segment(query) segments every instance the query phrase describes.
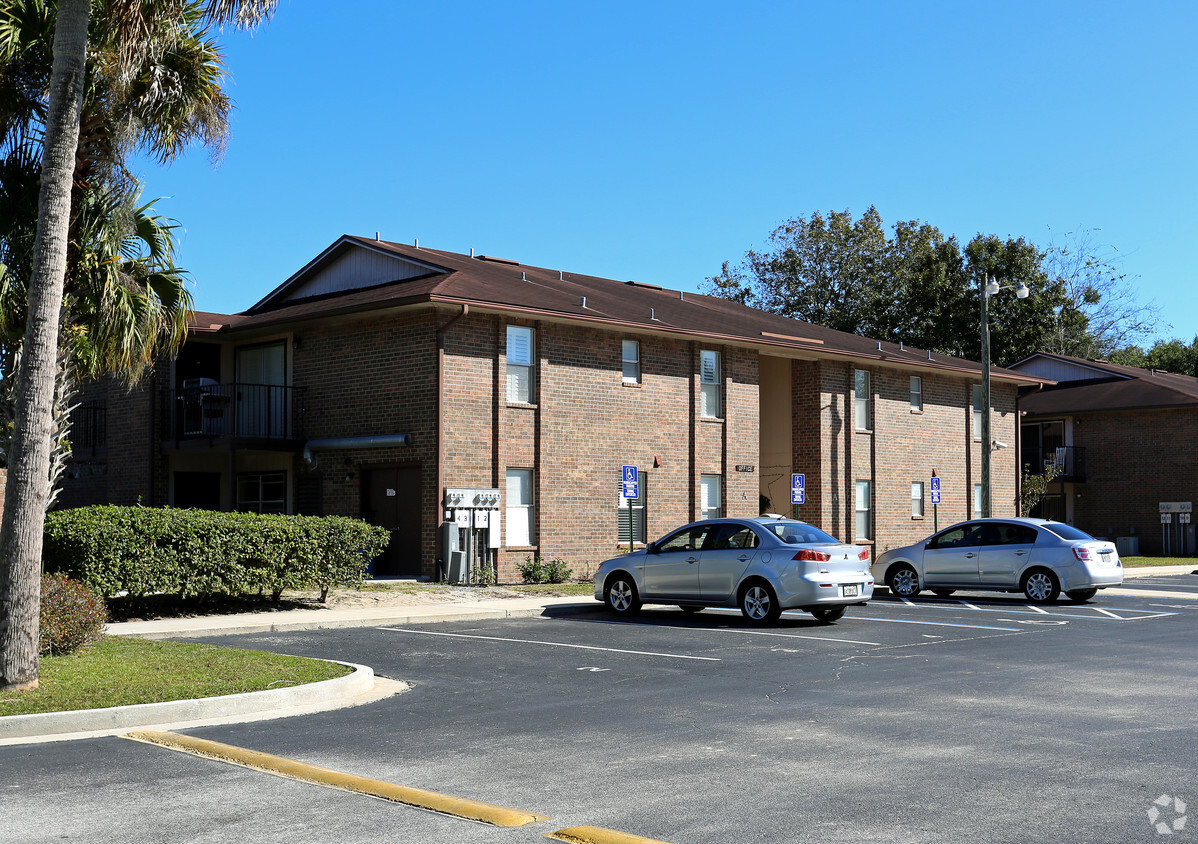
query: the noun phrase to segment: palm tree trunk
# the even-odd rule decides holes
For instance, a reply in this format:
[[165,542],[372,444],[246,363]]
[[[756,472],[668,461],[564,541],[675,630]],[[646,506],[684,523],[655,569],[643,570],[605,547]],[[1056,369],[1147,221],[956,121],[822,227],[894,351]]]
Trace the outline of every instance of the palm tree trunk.
[[66,266],[67,234],[70,220],[72,177],[77,149],[84,80],[90,0],[59,0],[57,12],[53,63],[44,149],[34,264],[28,292],[28,314],[18,381],[18,391],[12,447],[8,457],[8,472],[2,525],[0,529],[0,690],[16,690],[37,687],[41,556],[45,510],[49,492],[49,475],[57,346]]

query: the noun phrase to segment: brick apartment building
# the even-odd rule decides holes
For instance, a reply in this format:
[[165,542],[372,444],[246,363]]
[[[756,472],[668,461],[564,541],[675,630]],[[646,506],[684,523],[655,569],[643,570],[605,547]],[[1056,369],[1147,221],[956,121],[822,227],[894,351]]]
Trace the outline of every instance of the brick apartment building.
[[[134,392],[98,384],[89,389],[76,421],[74,460],[63,488],[61,507],[98,502],[361,516],[393,529],[393,543],[374,571],[383,575],[461,576],[469,565],[497,564],[500,581],[518,580],[517,565],[530,555],[563,559],[580,575],[630,542],[643,542],[695,518],[774,511],[796,514],[845,540],[874,546],[876,552],[916,540],[940,526],[972,516],[980,505],[980,364],[805,324],[708,296],[345,235],[253,307],[237,315],[199,313],[183,350]],[[992,369],[993,440],[1016,445],[1018,387],[1041,383],[1037,376]],[[1017,447],[993,451],[994,515],[1015,513]],[[621,497],[622,466],[635,466],[637,499]],[[933,511],[927,482],[934,468],[942,480],[943,502]],[[805,503],[791,507],[792,474],[805,475]]]
[[1093,535],[1116,541],[1122,554],[1194,554],[1198,548],[1190,515],[1198,490],[1194,467],[1198,458],[1198,378],[1046,353],[1037,353],[1011,368],[1055,382],[1028,393],[1020,399],[1022,462],[1037,471],[1051,463],[1061,473],[1035,514],[1062,519]]

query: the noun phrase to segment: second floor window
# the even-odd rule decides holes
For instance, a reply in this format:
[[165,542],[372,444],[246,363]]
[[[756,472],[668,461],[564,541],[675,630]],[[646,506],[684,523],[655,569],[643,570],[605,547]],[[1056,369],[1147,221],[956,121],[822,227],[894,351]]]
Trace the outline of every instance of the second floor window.
[[983,397],[982,388],[979,384],[972,387],[972,431],[974,440],[981,440],[982,436],[983,402]]
[[854,427],[858,430],[871,430],[871,396],[870,375],[869,371],[861,370],[856,370],[854,374]]
[[535,399],[533,383],[533,368],[535,333],[534,329],[529,327],[509,325],[507,329],[506,364],[507,386],[507,401],[519,403],[532,403]]
[[622,340],[622,378],[625,383],[641,383],[641,374],[639,340]]
[[709,418],[718,418],[722,416],[721,373],[720,352],[712,350],[701,350],[700,355],[701,395],[700,400],[700,410],[701,416]]
[[910,376],[910,409],[913,411],[923,411],[922,385],[922,378],[919,376]]

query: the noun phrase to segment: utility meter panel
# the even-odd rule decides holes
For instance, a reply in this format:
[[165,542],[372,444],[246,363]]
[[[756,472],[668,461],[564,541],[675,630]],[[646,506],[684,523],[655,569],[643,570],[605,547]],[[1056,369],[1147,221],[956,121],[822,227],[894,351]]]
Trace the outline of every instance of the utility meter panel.
[[499,509],[501,502],[501,494],[499,489],[464,488],[447,488],[445,492],[444,505],[447,509]]

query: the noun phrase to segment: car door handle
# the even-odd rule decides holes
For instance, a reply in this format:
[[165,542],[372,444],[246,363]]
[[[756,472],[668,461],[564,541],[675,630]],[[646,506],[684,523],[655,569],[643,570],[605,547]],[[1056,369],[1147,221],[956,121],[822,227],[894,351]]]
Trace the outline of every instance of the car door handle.
[[972,558],[976,556],[977,556],[975,552],[970,552],[965,554],[964,555],[965,558]]
[[689,563],[693,563],[697,562],[698,558],[692,556],[692,557],[687,558],[687,562]]
[[1025,555],[1029,552],[1022,550],[1014,552],[1016,555],[1021,556]]
[[746,562],[751,559],[750,555],[743,554],[738,557],[738,561],[742,562]]

